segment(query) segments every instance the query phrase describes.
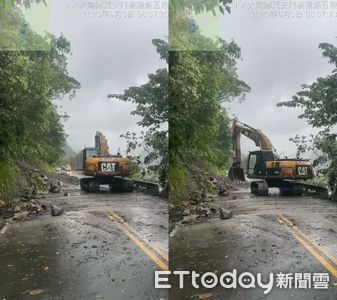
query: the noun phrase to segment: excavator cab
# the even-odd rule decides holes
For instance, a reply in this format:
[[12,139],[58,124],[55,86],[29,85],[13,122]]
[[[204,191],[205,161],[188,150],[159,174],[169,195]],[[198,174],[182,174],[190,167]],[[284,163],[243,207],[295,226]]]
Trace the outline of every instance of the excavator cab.
[[272,151],[268,150],[259,150],[257,151],[253,151],[249,153],[247,167],[247,177],[250,178],[254,178],[267,175],[266,174],[267,169],[266,162],[269,161],[274,161],[274,155]]
[[92,148],[84,148],[83,151],[83,170],[87,169],[86,168],[86,160],[89,158],[98,156],[98,152],[96,148],[90,147]]
[[[249,153],[247,165],[247,178],[255,178],[265,176],[267,172],[267,168],[266,163],[268,161],[274,161],[274,155],[272,151],[268,150],[260,150],[256,151],[253,151]],[[229,177],[233,180],[245,181],[245,170],[239,165],[233,164],[229,171]]]

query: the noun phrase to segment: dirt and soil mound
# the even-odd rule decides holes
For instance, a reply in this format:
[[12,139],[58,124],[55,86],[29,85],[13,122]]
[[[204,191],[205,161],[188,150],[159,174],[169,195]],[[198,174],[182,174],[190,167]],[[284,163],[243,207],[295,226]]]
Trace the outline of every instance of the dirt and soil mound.
[[[62,213],[55,213],[55,208],[48,200],[47,194],[58,194],[64,192],[61,190],[79,186],[79,178],[77,177],[66,174],[58,173],[49,174],[26,165],[22,165],[20,171],[20,176],[18,177],[17,196],[10,201],[0,201],[0,230],[9,220],[22,221],[31,218],[39,214],[50,213],[53,215],[59,215]],[[61,195],[66,197],[69,193],[65,192]],[[62,212],[62,207],[57,210]]]

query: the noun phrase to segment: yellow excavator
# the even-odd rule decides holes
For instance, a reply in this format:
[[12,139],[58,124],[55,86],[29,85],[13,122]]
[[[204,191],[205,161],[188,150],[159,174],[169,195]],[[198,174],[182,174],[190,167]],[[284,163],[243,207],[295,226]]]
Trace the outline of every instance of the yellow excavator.
[[100,188],[100,185],[108,185],[111,192],[115,191],[118,192],[132,192],[134,188],[134,182],[127,177],[131,175],[130,168],[130,163],[128,157],[122,157],[119,152],[115,155],[109,154],[109,149],[106,138],[101,132],[96,132],[95,139],[95,147],[83,148],[83,172],[86,177],[80,178],[80,185],[81,189],[90,192],[98,192]]
[[235,181],[245,181],[245,174],[244,170],[241,166],[241,134],[255,142],[256,146],[260,147],[260,150],[250,152],[248,156],[247,169],[247,177],[253,179],[250,184],[251,192],[257,195],[268,195],[269,187],[274,187],[279,188],[282,194],[293,195],[303,195],[303,189],[308,187],[313,188],[320,188],[302,183],[301,181],[313,178],[313,166],[309,160],[294,158],[291,159],[287,158],[280,159],[276,157],[274,149],[271,142],[267,136],[259,130],[241,122],[234,120],[232,126],[232,140],[234,155],[232,166],[229,171],[229,178]]

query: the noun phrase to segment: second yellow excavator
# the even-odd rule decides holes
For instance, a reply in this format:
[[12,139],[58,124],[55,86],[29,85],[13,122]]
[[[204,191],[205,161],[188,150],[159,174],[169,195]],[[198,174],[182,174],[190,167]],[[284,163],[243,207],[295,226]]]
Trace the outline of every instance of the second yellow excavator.
[[238,121],[234,119],[232,126],[232,139],[234,155],[233,163],[228,176],[233,180],[245,181],[245,177],[244,170],[241,166],[241,134],[255,142],[256,146],[260,147],[260,150],[250,152],[248,156],[247,171],[247,178],[258,179],[250,182],[251,192],[258,195],[268,195],[269,187],[278,187],[283,194],[296,195],[302,195],[305,185],[298,182],[304,180],[313,179],[313,166],[309,160],[294,158],[291,159],[287,158],[280,159],[276,157],[272,144],[267,136],[259,130]]

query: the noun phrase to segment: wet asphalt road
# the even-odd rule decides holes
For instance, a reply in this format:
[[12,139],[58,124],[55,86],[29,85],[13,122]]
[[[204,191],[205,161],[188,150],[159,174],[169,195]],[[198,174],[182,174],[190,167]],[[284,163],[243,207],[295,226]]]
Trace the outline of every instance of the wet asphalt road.
[[[167,264],[168,241],[167,228],[168,215],[167,210],[167,201],[158,197],[139,193],[125,194],[114,194],[102,191],[98,194],[81,193],[75,189],[68,189],[71,195],[64,198],[63,193],[49,196],[50,203],[62,205],[65,211],[63,215],[56,217],[44,215],[28,221],[11,223],[6,232],[0,235],[0,299],[114,299],[167,299],[167,291],[154,289],[154,270],[160,270],[162,265],[158,265],[150,258],[149,253],[158,257],[160,262]],[[149,248],[148,242],[154,248]],[[143,251],[139,245],[143,245]]]
[[212,205],[231,209],[235,215],[230,219],[224,220],[217,218],[208,219],[200,223],[178,227],[174,234],[170,239],[170,270],[193,270],[202,274],[209,271],[218,275],[236,269],[238,274],[247,271],[253,274],[262,273],[262,278],[266,279],[269,273],[316,273],[329,273],[330,277],[329,289],[295,289],[293,282],[291,289],[281,289],[274,286],[270,294],[264,295],[261,288],[251,289],[225,289],[219,285],[212,289],[199,288],[195,289],[191,284],[191,279],[186,279],[184,289],[179,289],[177,277],[172,278],[173,287],[170,291],[170,299],[274,299],[278,300],[291,299],[337,299],[337,204],[326,200],[301,197],[281,197],[276,193],[268,197],[259,197],[251,195],[247,190],[242,190],[225,197],[219,198]]

